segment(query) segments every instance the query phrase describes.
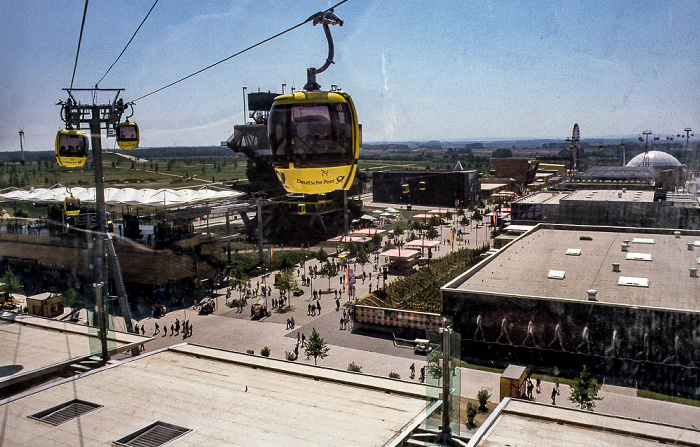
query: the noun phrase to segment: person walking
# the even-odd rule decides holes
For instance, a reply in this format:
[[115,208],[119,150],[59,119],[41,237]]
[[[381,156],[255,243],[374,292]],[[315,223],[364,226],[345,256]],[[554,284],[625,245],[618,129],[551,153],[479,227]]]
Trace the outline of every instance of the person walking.
[[415,378],[415,363],[412,363],[410,366],[410,378],[413,379]]
[[155,326],[155,327],[153,335],[155,335],[159,333],[160,333],[160,329],[158,324],[156,321]]
[[553,387],[551,395],[552,403],[552,405],[556,405],[556,404],[555,400],[558,393],[557,392],[557,388],[555,387]]

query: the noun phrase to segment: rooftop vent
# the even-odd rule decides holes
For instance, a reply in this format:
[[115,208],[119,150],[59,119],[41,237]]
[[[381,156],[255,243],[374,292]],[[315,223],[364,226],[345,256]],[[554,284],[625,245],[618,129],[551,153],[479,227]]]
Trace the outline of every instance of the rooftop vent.
[[646,261],[652,261],[653,259],[651,254],[645,253],[635,253],[629,252],[626,256],[625,260]]
[[694,249],[694,243],[688,243],[687,246],[687,248],[689,251],[693,251]]
[[623,252],[627,252],[629,247],[629,244],[626,242],[622,242],[621,245],[621,251]]
[[681,232],[679,231],[674,231],[674,233],[673,233],[675,237],[676,238],[680,238]]
[[698,276],[698,269],[696,268],[691,268],[689,269],[690,277],[693,278],[697,278]]
[[618,280],[618,285],[624,286],[643,287],[649,287],[649,282],[648,278],[628,277],[620,276]]
[[565,277],[565,271],[555,270],[550,270],[548,274],[548,278],[551,279],[556,279],[563,280]]
[[29,416],[31,418],[56,426],[81,416],[103,406],[96,404],[76,399],[70,401]]
[[118,440],[113,443],[120,446],[139,447],[159,447],[191,431],[190,429],[177,426],[158,421],[140,430]]
[[620,263],[612,263],[612,268],[613,272],[620,272]]
[[582,240],[591,241],[592,239],[592,237],[590,236],[580,236],[580,238],[578,239]]
[[597,291],[593,289],[591,289],[587,291],[588,299],[590,301],[597,301]]
[[581,249],[573,248],[568,248],[566,251],[566,255],[573,256],[580,256],[581,254]]

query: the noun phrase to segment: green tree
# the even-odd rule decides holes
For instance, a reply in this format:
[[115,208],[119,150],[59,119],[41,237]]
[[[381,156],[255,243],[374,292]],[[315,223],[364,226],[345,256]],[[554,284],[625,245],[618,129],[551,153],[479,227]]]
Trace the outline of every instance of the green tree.
[[592,412],[595,407],[595,402],[604,399],[597,396],[600,386],[584,365],[583,369],[579,377],[575,381],[571,387],[571,392],[568,399],[573,402],[579,405],[581,409],[585,409]]
[[331,287],[330,282],[331,278],[337,275],[338,273],[338,267],[330,262],[331,261],[326,261],[326,262],[322,267],[319,272],[321,275],[328,278],[329,287],[329,291]]
[[513,157],[513,154],[511,149],[505,148],[501,148],[494,150],[492,153],[492,158],[509,158]]
[[418,219],[414,219],[411,224],[411,225],[410,229],[412,230],[419,231],[423,229],[423,225],[421,221]]
[[382,242],[382,235],[377,233],[376,233],[372,236],[371,240],[374,247],[380,247]]
[[403,235],[406,230],[408,226],[405,222],[398,222],[395,227],[394,230],[394,234],[398,236],[399,236]]
[[429,376],[439,381],[442,377],[442,350],[438,349],[429,354],[427,361],[426,369]]
[[83,303],[77,292],[73,288],[69,288],[63,292],[63,297],[64,305],[71,308],[71,316],[75,315],[78,311],[80,307]]
[[298,282],[294,274],[294,270],[290,268],[282,271],[280,273],[276,278],[275,287],[281,291],[283,290],[287,291],[287,297],[288,307],[292,306],[291,305],[291,295],[290,291],[298,286]]
[[363,246],[360,246],[358,250],[356,261],[362,265],[363,272],[364,274],[364,266],[365,264],[370,262],[370,258]]
[[427,231],[426,234],[426,238],[430,239],[434,239],[438,237],[439,236],[439,232],[438,231],[435,227],[431,226]]
[[328,255],[323,248],[321,248],[316,255],[317,259],[322,263],[327,262],[328,258]]
[[309,337],[306,342],[305,353],[307,360],[313,356],[315,365],[317,365],[317,359],[320,358],[322,359],[328,356],[330,348],[324,340],[313,327],[312,333]]
[[11,298],[13,293],[19,293],[23,291],[23,286],[20,280],[16,276],[9,267],[3,275],[1,280],[4,284],[3,291],[8,294]]

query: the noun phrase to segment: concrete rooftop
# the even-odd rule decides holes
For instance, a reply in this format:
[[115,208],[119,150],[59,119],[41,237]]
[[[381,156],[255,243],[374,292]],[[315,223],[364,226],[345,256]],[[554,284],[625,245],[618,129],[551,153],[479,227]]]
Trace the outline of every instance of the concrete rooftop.
[[634,202],[649,203],[653,202],[654,192],[650,191],[624,190],[622,188],[613,190],[601,189],[592,190],[590,189],[584,189],[573,191],[552,192],[546,191],[535,193],[517,200],[517,203],[532,204],[557,204],[563,201],[620,202]]
[[[672,234],[611,231],[600,231],[563,226],[558,229],[539,228],[513,242],[483,264],[469,277],[457,286],[458,290],[579,300],[586,301],[588,289],[596,289],[598,302],[626,305],[659,307],[685,310],[700,311],[698,292],[700,288],[700,278],[690,278],[689,269],[700,267],[698,259],[700,255],[700,235],[690,235],[684,234],[677,238]],[[618,285],[620,277],[646,278],[650,282],[648,287]],[[652,261],[626,259],[627,255],[636,253],[651,255]],[[548,279],[549,270],[565,271],[564,279]],[[628,252],[621,252],[621,244],[626,240],[631,241]],[[568,249],[580,249],[580,255],[574,256],[566,254]],[[612,263],[620,263],[620,272],[613,272]],[[692,251],[687,249],[688,244],[699,241]],[[651,238],[654,243],[642,243]]]
[[484,424],[484,430],[477,434],[480,439],[474,445],[480,447],[530,446],[547,447],[578,447],[601,446],[650,447],[662,444],[700,445],[700,432],[696,430],[596,413],[515,400],[504,401],[493,417],[491,426]]
[[[95,337],[96,329],[82,324],[61,321],[4,311],[0,311],[0,382],[0,388],[15,382],[23,376],[37,373],[51,366],[101,353],[100,341]],[[123,348],[131,344],[147,342],[150,338],[122,332],[112,332],[108,348],[113,349]]]
[[[407,425],[423,419],[426,406],[424,385],[321,368],[190,345],[182,345],[100,369],[32,394],[4,402],[3,446],[48,446],[106,445],[158,421],[193,430],[177,440],[177,446],[233,445],[242,446],[382,446],[391,444]],[[80,399],[103,407],[57,426],[53,426],[27,417],[73,399]]]

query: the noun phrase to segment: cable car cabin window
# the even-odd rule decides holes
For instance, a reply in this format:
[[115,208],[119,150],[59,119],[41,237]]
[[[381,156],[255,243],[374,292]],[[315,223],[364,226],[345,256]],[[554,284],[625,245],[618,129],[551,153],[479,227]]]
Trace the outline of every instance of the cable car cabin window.
[[310,167],[339,166],[352,164],[353,159],[352,130],[353,126],[347,104],[339,103],[330,104],[290,105],[274,106],[271,112],[269,120],[270,126],[270,140],[273,157],[274,166],[286,167],[289,163],[294,163],[295,167]]
[[73,157],[86,157],[88,154],[88,146],[85,144],[87,140],[83,135],[68,135],[64,134],[59,136],[59,155]]
[[135,126],[123,125],[118,127],[118,133],[119,131],[118,139],[125,141],[134,141],[138,139],[136,130]]

